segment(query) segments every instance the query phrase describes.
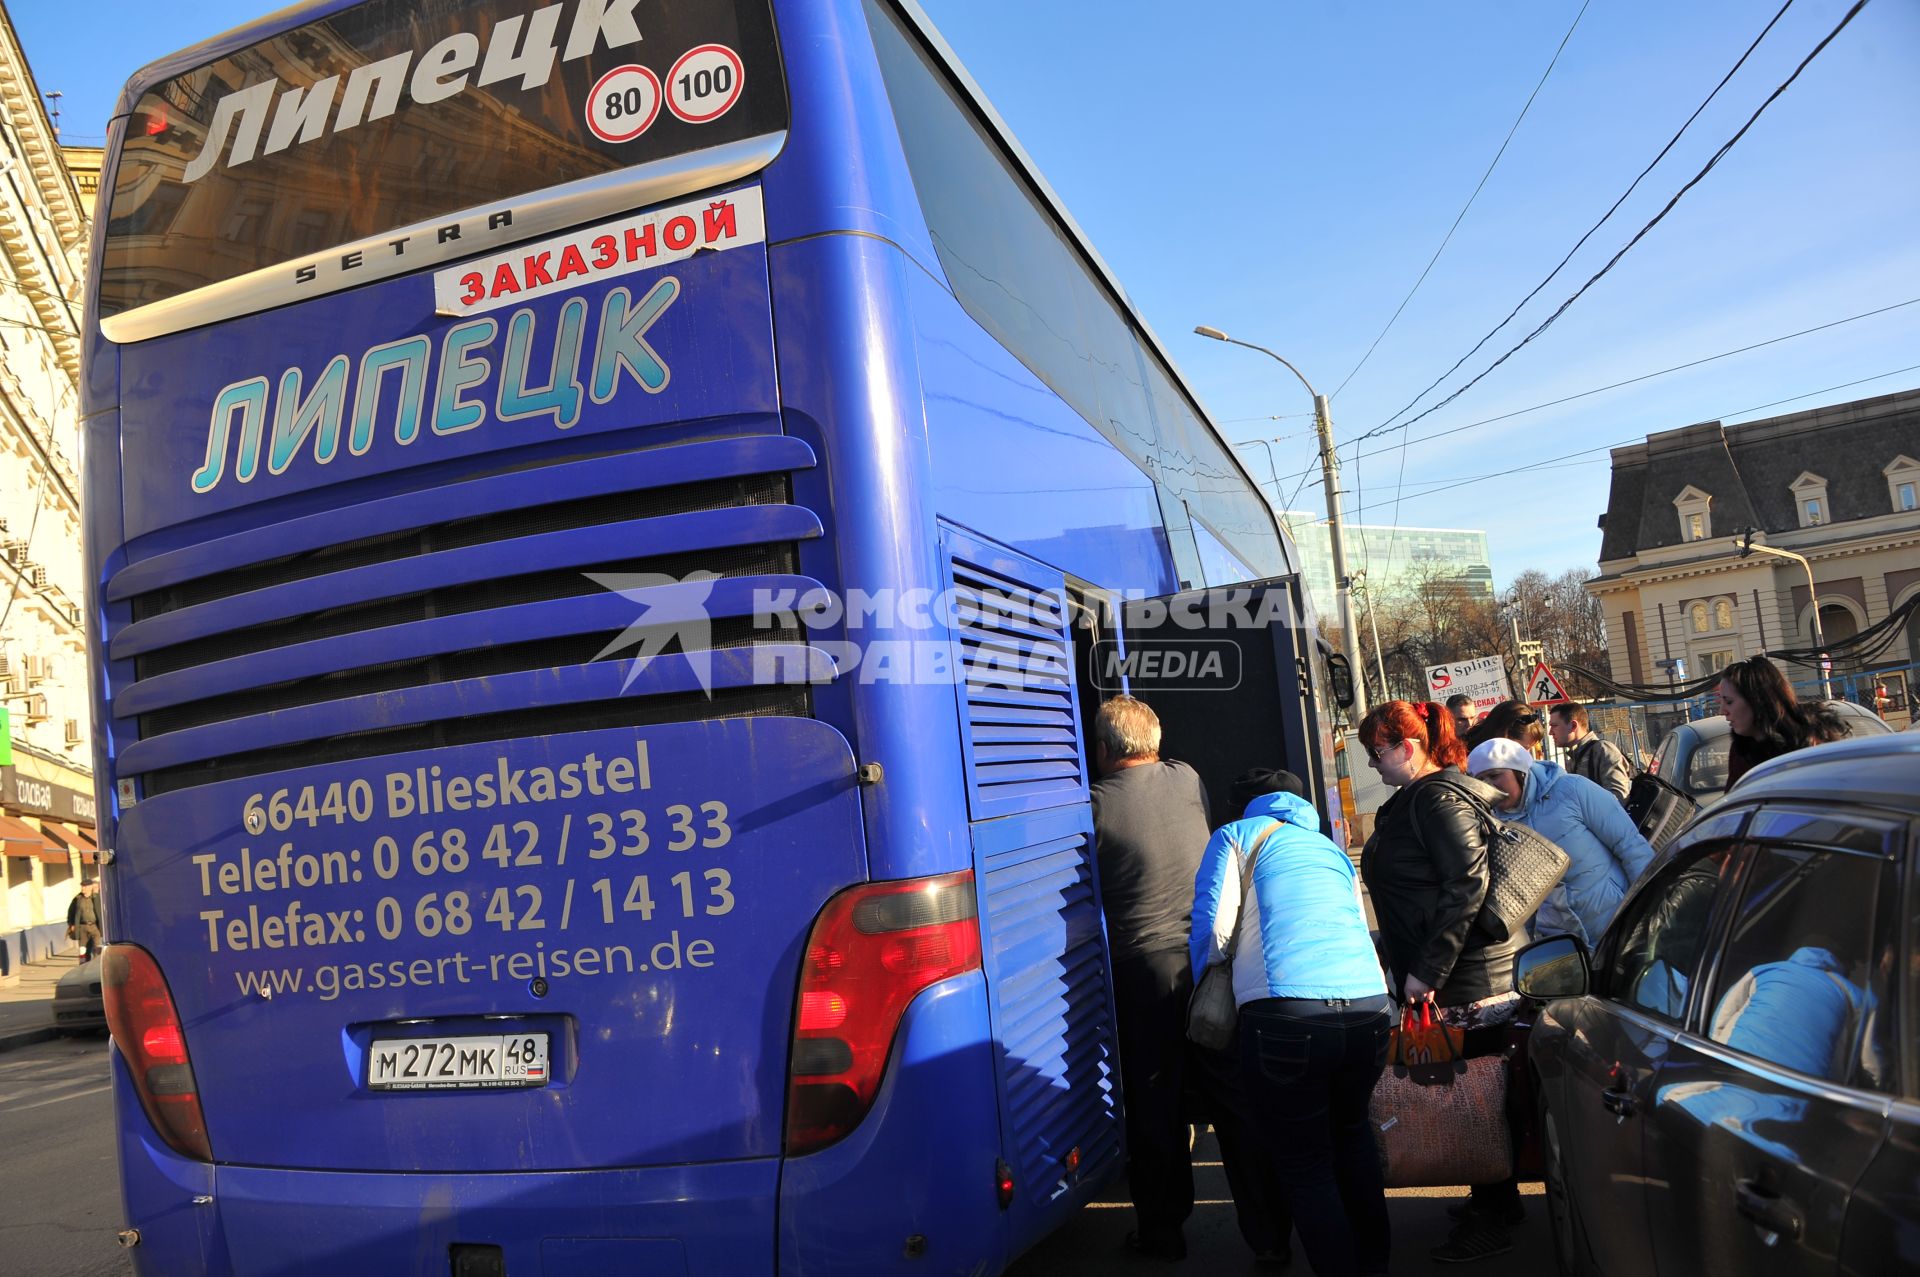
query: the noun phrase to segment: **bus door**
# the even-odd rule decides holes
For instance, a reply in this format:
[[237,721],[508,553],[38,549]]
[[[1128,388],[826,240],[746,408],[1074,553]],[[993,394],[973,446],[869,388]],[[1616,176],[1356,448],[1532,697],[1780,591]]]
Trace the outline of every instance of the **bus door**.
[[1128,602],[1123,609],[1122,640],[1101,650],[1097,674],[1104,693],[1128,691],[1153,707],[1163,724],[1162,755],[1191,764],[1203,777],[1215,825],[1239,817],[1229,798],[1233,778],[1254,767],[1285,768],[1305,781],[1329,835],[1344,847],[1344,817],[1338,804],[1324,684],[1332,671],[1316,659],[1316,635],[1303,624],[1302,588],[1297,575]]
[[1105,938],[1096,886],[1089,784],[1091,749],[1084,735],[1075,676],[1076,641],[1084,639],[1063,573],[1014,551],[948,526],[941,532],[953,605],[951,623],[983,955],[997,1059],[1009,1253],[1018,1254],[1065,1220],[1121,1162],[1122,1140],[1117,1102],[1117,1050]]

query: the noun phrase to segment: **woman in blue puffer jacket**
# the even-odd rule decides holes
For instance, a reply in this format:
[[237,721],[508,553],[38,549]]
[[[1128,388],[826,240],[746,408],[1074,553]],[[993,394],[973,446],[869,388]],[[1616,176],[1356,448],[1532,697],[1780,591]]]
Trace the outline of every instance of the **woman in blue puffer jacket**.
[[[1196,983],[1233,938],[1232,981],[1238,1007],[1240,1074],[1310,1263],[1317,1274],[1379,1273],[1387,1269],[1389,1224],[1379,1161],[1367,1104],[1385,1063],[1392,1023],[1387,987],[1360,902],[1351,858],[1321,833],[1321,821],[1298,778],[1284,771],[1259,771],[1239,778],[1233,796],[1245,814],[1212,835],[1197,873],[1189,949]],[[1251,855],[1253,870],[1245,907],[1241,909],[1243,873]]]
[[1491,740],[1473,749],[1468,761],[1469,773],[1501,790],[1506,799],[1495,806],[1496,815],[1530,827],[1566,851],[1570,861],[1562,882],[1542,910],[1537,932],[1566,930],[1595,945],[1632,883],[1655,855],[1618,800],[1609,792],[1581,776],[1568,774],[1555,764],[1535,760],[1520,744],[1509,740]]

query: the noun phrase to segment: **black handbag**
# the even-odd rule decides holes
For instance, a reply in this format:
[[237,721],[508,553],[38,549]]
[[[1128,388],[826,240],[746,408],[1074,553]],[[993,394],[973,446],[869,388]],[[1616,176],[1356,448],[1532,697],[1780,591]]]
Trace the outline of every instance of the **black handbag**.
[[1233,990],[1232,971],[1239,933],[1257,859],[1266,841],[1280,826],[1276,823],[1261,834],[1247,855],[1241,878],[1241,893],[1233,927],[1221,958],[1208,966],[1190,997],[1187,1026],[1187,1037],[1201,1047],[1223,1052],[1232,1046],[1237,1029],[1238,1009]]
[[1489,886],[1475,924],[1497,944],[1525,935],[1527,924],[1568,869],[1570,858],[1563,849],[1526,824],[1499,820],[1488,803],[1469,787],[1448,781],[1449,787],[1474,806],[1481,819],[1487,847]]

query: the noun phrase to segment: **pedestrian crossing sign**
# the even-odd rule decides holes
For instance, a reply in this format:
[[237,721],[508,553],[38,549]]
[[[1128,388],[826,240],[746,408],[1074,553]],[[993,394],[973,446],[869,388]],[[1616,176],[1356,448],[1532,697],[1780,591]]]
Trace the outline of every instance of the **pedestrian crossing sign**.
[[1544,662],[1538,662],[1529,681],[1526,699],[1530,704],[1537,705],[1557,703],[1569,699],[1561,684]]

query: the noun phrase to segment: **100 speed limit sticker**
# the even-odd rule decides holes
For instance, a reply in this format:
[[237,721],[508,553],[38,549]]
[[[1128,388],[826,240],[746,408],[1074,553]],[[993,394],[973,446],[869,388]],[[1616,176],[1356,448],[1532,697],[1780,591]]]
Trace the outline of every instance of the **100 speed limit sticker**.
[[657,121],[663,104],[678,119],[689,124],[706,124],[722,118],[738,103],[744,89],[744,65],[738,53],[723,44],[704,44],[687,51],[674,62],[665,83],[648,67],[632,64],[612,69],[598,80],[591,91],[586,111],[587,126],[596,137],[608,143],[630,142],[647,132]]
[[688,123],[703,124],[720,118],[736,104],[744,87],[744,66],[738,54],[724,45],[706,44],[695,48],[682,55],[674,64],[668,75],[668,106],[676,117]]

